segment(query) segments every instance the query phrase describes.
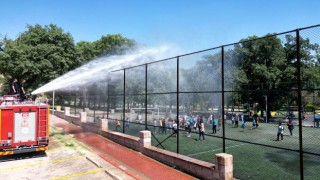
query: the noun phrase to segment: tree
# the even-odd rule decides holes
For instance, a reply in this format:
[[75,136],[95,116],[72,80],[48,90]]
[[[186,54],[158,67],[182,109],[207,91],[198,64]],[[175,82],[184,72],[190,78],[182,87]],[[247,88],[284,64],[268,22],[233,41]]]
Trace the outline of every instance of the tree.
[[95,58],[96,58],[99,53],[97,49],[95,47],[95,43],[93,42],[81,41],[77,43],[76,47],[77,57],[79,61],[83,64]]
[[244,79],[238,79],[239,81],[243,99],[244,102],[258,102],[258,109],[265,109],[265,96],[268,96],[268,112],[270,116],[270,110],[276,110],[282,106],[290,95],[289,90],[294,82],[296,69],[287,60],[285,54],[285,50],[280,39],[276,36],[269,34],[264,38],[255,41],[256,37],[251,37],[242,40],[240,44],[235,45],[235,49],[237,56],[237,67],[241,67],[239,72],[243,76],[234,75]]
[[[310,98],[304,98],[307,97],[314,96],[314,91],[320,87],[320,51],[319,44],[315,43],[311,43],[309,38],[300,37],[300,57],[301,61],[300,65],[301,69],[301,74],[302,88],[306,90],[301,94],[306,97],[302,97],[302,104],[306,105],[307,103],[313,104],[317,102],[313,102],[314,98],[313,97],[311,102]],[[296,68],[297,64],[297,60],[296,53],[297,53],[296,46],[296,37],[287,34],[286,38],[286,42],[284,45],[286,53],[287,61],[292,63]]]
[[98,40],[94,42],[95,47],[96,51],[96,56],[116,55],[123,54],[129,49],[134,47],[136,45],[135,41],[130,39],[126,38],[119,34],[114,34],[116,35],[109,35],[103,36]]
[[116,35],[109,35],[103,36],[98,40],[93,42],[81,41],[76,44],[77,60],[82,64],[86,63],[92,60],[102,56],[106,56],[117,55],[122,54],[131,49],[135,47],[136,45],[135,41],[130,39],[126,38],[119,34],[114,34]]
[[3,50],[0,57],[0,71],[5,77],[10,78],[26,79],[30,89],[36,88],[80,65],[80,61],[77,61],[75,48],[72,36],[68,33],[65,33],[62,28],[60,28],[53,24],[43,26],[36,24],[35,26],[27,25],[27,31],[20,34],[16,40],[4,39]]

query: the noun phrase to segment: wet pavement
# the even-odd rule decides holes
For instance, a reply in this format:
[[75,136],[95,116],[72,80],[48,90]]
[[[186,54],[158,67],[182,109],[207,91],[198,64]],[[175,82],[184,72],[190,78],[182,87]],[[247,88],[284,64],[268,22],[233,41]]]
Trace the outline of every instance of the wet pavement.
[[55,138],[58,136],[50,137],[50,141],[49,150],[40,152],[17,154],[0,157],[0,179],[7,180],[27,180],[31,179],[40,180],[56,180],[70,178],[74,180],[90,179],[95,180],[99,180],[103,179],[108,180],[113,180],[112,176],[106,173],[104,167],[100,166],[100,167],[90,161],[89,158],[99,162],[99,156],[95,155],[84,148],[76,145],[74,141],[70,141],[67,143],[63,143],[66,135],[59,135],[59,139]]
[[72,134],[75,139],[81,142],[85,145],[90,148],[91,151],[98,155],[107,162],[120,169],[124,172],[131,177],[135,179],[146,179],[171,180],[197,179],[189,175],[181,172],[163,164],[139,153],[133,150],[127,148],[105,138],[97,134],[83,130],[81,128],[55,116],[51,116],[51,124],[57,127],[62,128],[65,133]]

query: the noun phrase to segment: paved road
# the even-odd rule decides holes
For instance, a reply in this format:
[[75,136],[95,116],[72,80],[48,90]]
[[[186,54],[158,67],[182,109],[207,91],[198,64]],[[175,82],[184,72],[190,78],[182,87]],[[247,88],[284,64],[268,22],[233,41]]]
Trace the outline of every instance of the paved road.
[[106,161],[119,168],[124,172],[129,175],[135,179],[146,179],[169,180],[177,180],[175,179],[184,180],[190,180],[195,178],[165,165],[159,162],[149,158],[137,152],[122,146],[103,137],[94,133],[86,131],[75,125],[68,123],[68,122],[54,116],[51,116],[51,122],[54,126],[62,128],[66,133],[72,134],[74,138],[81,142],[90,147],[91,150],[97,154]]
[[[112,165],[105,164],[101,167],[97,166],[96,162],[101,166],[101,158],[98,156],[93,154],[75,141],[68,135],[62,134],[57,134],[50,138],[50,142],[49,151],[37,153],[20,154],[9,156],[4,156],[0,157],[0,179],[7,180],[46,180],[48,179],[53,180],[70,178],[74,180],[90,179],[91,180],[109,180],[113,179],[110,175],[105,172],[105,169]],[[65,143],[64,141],[69,141]]]

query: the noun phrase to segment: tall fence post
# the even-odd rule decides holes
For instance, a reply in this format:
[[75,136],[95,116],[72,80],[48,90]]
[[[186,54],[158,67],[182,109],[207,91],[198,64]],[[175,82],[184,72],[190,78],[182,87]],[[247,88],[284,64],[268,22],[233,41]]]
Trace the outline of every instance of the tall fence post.
[[222,121],[223,139],[222,137],[223,141],[223,150],[224,154],[226,152],[225,147],[225,116],[224,103],[225,105],[224,98],[224,46],[222,46],[221,49],[221,87],[222,95],[221,93],[222,99],[222,104],[221,102],[222,108]]
[[109,115],[110,105],[111,101],[110,103],[110,81],[111,77],[110,79],[110,73],[108,73],[107,88],[107,119],[109,119]]
[[53,93],[52,97],[53,95],[52,101],[53,115],[55,115],[54,111],[55,113],[55,91],[51,92]]
[[125,125],[125,120],[124,122],[125,114],[125,106],[126,100],[125,102],[126,96],[126,86],[125,88],[126,80],[126,69],[124,69],[124,75],[123,90],[123,107],[122,122],[122,130],[124,134],[125,132],[125,127],[124,129]]
[[147,130],[147,102],[148,104],[147,97],[147,85],[148,87],[147,80],[147,63],[145,66],[145,130]]
[[93,122],[96,123],[96,95],[92,95],[93,97],[93,111],[94,109],[93,114]]
[[76,107],[77,97],[77,92],[75,90],[74,97],[74,113],[76,116],[76,111],[77,111]]
[[296,31],[296,46],[297,68],[297,73],[298,95],[298,110],[299,128],[299,144],[300,162],[300,179],[304,179],[303,162],[303,154],[302,129],[302,111],[301,92],[301,70],[300,66],[301,61],[300,52],[300,33],[298,28]]
[[177,113],[176,118],[177,123],[176,121],[177,125],[177,136],[176,134],[177,138],[177,152],[179,155],[179,127],[180,129],[179,125],[180,127],[179,123],[180,125],[179,120],[179,56],[177,56],[177,98],[176,96],[177,100],[177,108],[176,106],[177,110],[176,109]]

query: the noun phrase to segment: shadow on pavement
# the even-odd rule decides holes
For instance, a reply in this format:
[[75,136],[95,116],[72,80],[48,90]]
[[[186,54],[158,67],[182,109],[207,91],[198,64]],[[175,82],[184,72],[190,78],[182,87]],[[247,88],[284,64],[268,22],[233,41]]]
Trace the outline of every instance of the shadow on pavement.
[[28,153],[18,154],[3,156],[0,157],[0,162],[3,162],[12,161],[26,159],[31,159],[43,157],[46,157],[47,155],[45,151],[41,151],[39,152],[34,152]]

